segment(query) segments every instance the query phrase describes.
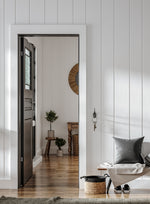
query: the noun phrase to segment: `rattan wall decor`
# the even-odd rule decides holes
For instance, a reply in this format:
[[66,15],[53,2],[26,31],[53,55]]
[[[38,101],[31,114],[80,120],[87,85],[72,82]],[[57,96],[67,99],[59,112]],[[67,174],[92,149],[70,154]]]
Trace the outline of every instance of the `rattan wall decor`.
[[79,94],[79,64],[75,64],[77,65],[74,65],[72,69],[71,69],[69,73],[68,80],[70,87],[78,96]]

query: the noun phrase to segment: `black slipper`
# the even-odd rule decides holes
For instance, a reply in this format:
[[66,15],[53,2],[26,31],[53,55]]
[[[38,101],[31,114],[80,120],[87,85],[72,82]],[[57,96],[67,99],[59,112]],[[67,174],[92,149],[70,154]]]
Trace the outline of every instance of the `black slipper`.
[[123,193],[127,194],[130,193],[130,188],[128,184],[125,184],[123,188]]
[[114,192],[117,194],[121,194],[122,193],[122,189],[121,186],[118,186],[114,188]]

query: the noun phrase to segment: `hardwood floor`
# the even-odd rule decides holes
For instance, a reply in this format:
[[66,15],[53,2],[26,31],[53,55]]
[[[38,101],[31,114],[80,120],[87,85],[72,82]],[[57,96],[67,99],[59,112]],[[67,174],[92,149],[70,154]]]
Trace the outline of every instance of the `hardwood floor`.
[[43,160],[34,170],[33,176],[27,183],[24,187],[17,190],[0,190],[0,196],[5,195],[5,196],[22,197],[46,197],[46,198],[58,196],[62,197],[77,198],[77,197],[84,198],[123,198],[140,197],[138,198],[145,197],[149,197],[150,199],[150,190],[131,190],[131,194],[117,194],[119,195],[114,194],[112,190],[111,189],[109,195],[102,194],[96,195],[89,195],[85,194],[83,190],[79,190],[78,187],[78,157],[76,156],[67,156],[59,157],[55,156],[51,156],[49,157],[43,157]]

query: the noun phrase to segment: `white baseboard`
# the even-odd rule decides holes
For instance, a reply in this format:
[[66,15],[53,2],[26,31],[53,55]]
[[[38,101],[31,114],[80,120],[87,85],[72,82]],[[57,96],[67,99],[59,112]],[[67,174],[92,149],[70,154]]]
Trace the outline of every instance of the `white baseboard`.
[[36,148],[36,157],[38,155],[42,155],[42,148],[38,148],[37,150]]
[[[57,147],[51,147],[50,150],[50,154],[55,155],[57,154]],[[63,152],[63,154],[68,154],[68,148],[62,148]],[[42,151],[44,155],[45,151],[45,147],[41,148],[44,150]]]
[[34,157],[33,162],[33,168],[35,168],[42,160],[42,156],[40,155],[38,155]]
[[1,179],[0,180],[0,189],[17,189],[18,187],[17,179],[7,178],[3,178]]

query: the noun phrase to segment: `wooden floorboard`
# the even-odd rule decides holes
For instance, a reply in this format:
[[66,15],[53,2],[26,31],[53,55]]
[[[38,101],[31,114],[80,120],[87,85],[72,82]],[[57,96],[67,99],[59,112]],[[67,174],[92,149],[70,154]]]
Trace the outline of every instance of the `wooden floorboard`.
[[129,194],[114,194],[113,190],[110,190],[110,191],[109,195],[102,194],[96,195],[89,195],[85,194],[83,190],[79,190],[78,185],[78,157],[76,156],[67,156],[59,157],[55,156],[52,156],[48,157],[43,157],[43,160],[34,170],[32,178],[30,179],[24,187],[17,190],[0,190],[0,196],[5,195],[5,196],[22,197],[32,197],[36,198],[39,197],[43,198],[44,197],[46,198],[58,196],[68,198],[66,197],[73,198],[125,198],[140,197],[138,198],[145,197],[149,197],[150,199],[150,190],[145,189],[132,190],[131,188],[131,193]]

